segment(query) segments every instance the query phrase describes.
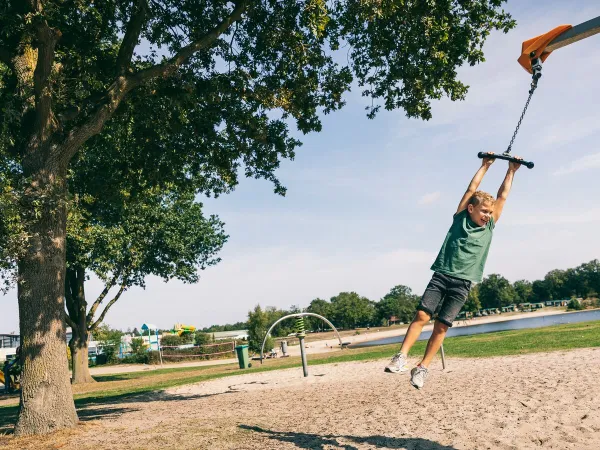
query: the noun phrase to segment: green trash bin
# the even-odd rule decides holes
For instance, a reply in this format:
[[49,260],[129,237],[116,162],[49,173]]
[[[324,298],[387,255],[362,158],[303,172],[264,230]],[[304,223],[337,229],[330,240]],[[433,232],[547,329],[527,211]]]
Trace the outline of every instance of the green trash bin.
[[237,354],[240,369],[244,369],[249,367],[249,362],[248,345],[240,345],[235,347]]

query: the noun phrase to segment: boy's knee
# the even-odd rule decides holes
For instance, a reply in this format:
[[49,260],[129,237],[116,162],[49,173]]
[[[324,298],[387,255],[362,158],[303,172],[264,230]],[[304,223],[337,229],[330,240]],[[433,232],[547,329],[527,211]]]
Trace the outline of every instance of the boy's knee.
[[449,327],[448,325],[438,320],[436,320],[434,324],[434,332],[443,332],[443,333],[447,332],[447,331]]
[[430,321],[431,320],[431,316],[426,312],[421,310],[417,310],[414,321],[421,323],[426,323]]

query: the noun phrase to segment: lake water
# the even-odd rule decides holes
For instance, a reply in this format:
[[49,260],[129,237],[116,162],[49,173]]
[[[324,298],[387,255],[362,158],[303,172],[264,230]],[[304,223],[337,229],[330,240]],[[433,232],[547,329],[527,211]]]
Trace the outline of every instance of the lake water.
[[[600,310],[572,312],[568,313],[511,320],[499,322],[449,328],[446,337],[470,335],[510,330],[536,328],[562,324],[600,320]],[[404,340],[404,335],[364,342],[349,345],[349,348],[358,348],[399,343]],[[432,331],[426,331],[421,333],[419,340],[427,340],[431,335]]]

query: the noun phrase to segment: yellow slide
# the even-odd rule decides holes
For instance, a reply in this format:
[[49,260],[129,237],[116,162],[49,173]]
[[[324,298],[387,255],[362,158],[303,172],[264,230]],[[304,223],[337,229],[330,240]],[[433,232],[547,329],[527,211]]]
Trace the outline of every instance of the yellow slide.
[[[0,383],[6,385],[4,374],[1,370],[0,373]],[[10,379],[11,387],[14,389],[18,389],[20,388],[19,383],[16,383],[16,384],[11,380]]]

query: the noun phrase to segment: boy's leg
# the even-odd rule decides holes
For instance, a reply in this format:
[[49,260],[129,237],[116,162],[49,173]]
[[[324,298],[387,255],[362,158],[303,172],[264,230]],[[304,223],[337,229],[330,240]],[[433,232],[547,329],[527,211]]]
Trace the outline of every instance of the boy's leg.
[[442,344],[446,334],[449,327],[445,324],[439,321],[440,320],[435,320],[434,327],[431,337],[428,341],[425,353],[423,359],[419,365],[428,368],[432,360],[435,355],[439,350]]
[[436,272],[433,275],[419,303],[415,317],[411,323],[403,341],[400,352],[406,356],[419,337],[423,327],[433,316],[446,294],[448,277]]
[[418,389],[422,388],[425,380],[428,374],[428,367],[434,356],[442,345],[448,329],[462,308],[468,296],[471,286],[471,281],[448,277],[448,287],[446,295],[435,322],[433,331],[427,345],[424,357],[420,364],[411,371],[411,384]]
[[446,284],[444,276],[435,272],[427,287],[419,305],[418,305],[416,314],[408,329],[404,339],[399,353],[394,356],[391,361],[385,368],[386,372],[400,373],[408,371],[407,358],[408,353],[420,335],[424,325],[430,320],[434,312],[438,307],[444,296],[446,288]]
[[417,310],[415,317],[411,323],[408,329],[404,339],[401,346],[400,353],[407,355],[410,350],[419,337],[421,333],[424,326],[431,320],[431,316],[426,312],[421,310]]

